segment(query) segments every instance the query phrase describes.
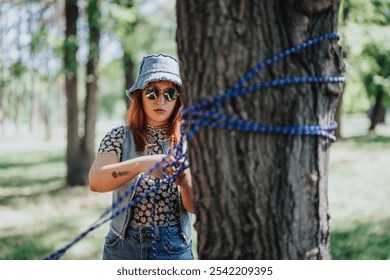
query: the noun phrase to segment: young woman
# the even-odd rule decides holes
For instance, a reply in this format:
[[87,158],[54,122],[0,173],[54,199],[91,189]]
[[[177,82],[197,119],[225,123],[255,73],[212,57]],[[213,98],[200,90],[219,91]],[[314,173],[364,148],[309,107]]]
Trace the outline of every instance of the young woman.
[[[142,175],[166,157],[167,151],[180,141],[180,123],[179,110],[183,105],[180,94],[182,83],[179,70],[179,63],[174,57],[164,54],[156,54],[143,57],[137,78],[133,86],[126,92],[132,102],[127,115],[127,124],[113,129],[101,141],[97,157],[91,167],[89,177],[91,191],[104,192],[112,191],[113,197],[114,212],[124,207],[131,201],[158,184],[163,177],[163,172],[161,168],[155,171],[149,176]],[[112,220],[104,245],[103,259],[193,259],[191,235],[191,213],[194,209],[190,171],[186,169],[173,184],[162,185],[157,191],[150,194]],[[115,202],[130,188],[139,182],[137,186],[129,195],[118,204]],[[168,174],[174,173],[176,168],[172,167],[165,170]],[[173,157],[165,160],[172,161]]]

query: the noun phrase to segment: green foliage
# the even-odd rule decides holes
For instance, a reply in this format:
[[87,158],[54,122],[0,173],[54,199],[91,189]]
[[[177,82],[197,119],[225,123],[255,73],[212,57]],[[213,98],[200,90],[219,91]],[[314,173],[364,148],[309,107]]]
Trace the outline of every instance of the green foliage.
[[89,39],[88,37],[89,49],[89,59],[93,59],[99,56],[99,50],[100,52],[99,43],[100,42],[96,43],[96,41],[99,41],[101,28],[101,7],[100,0],[89,0],[88,3],[86,10],[88,17]]
[[138,57],[140,57],[147,54],[161,52],[177,56],[177,50],[175,37],[176,33],[176,26],[175,1],[154,1],[150,0],[148,1],[138,1],[137,6],[139,10],[139,20],[135,33],[135,40],[138,46]]
[[100,119],[123,119],[125,115],[126,109],[126,105],[123,101],[124,91],[124,83],[122,68],[122,61],[117,60],[105,65],[101,65],[99,70],[100,74],[99,85],[99,100],[98,104],[99,110],[99,115],[98,113]]
[[362,54],[367,57],[370,61],[366,71],[362,71],[363,73],[363,82],[369,96],[375,96],[378,91],[382,91],[388,94],[385,94],[385,98],[383,101],[384,106],[390,106],[390,44],[387,42],[387,47],[385,42],[378,47],[378,44],[372,43],[367,44],[363,49]]
[[115,4],[111,6],[110,11],[110,15],[114,20],[118,22],[119,25],[123,25],[122,28],[125,27],[130,26],[135,24],[137,19],[137,12],[135,8],[136,7],[130,6],[129,7],[118,5],[119,4]]
[[347,21],[355,22],[359,24],[372,24],[381,26],[386,25],[390,23],[390,0],[343,0],[341,4],[341,8],[344,16],[341,23],[345,23]]
[[65,38],[63,47],[64,51],[65,59],[64,72],[67,77],[71,77],[77,73],[78,63],[76,57],[76,55],[78,47],[77,37],[73,35],[71,35],[66,38]]
[[114,4],[110,5],[106,26],[107,30],[111,33],[116,35],[119,39],[125,52],[130,53],[137,60],[144,55],[149,53],[162,52],[168,53],[176,55],[176,47],[175,36],[176,24],[174,12],[174,1],[157,2],[145,1],[135,1],[134,6],[129,3],[125,5]]
[[25,64],[24,64],[19,60],[10,67],[10,75],[17,79],[21,78],[23,74],[27,71],[27,68]]
[[128,52],[134,54],[136,50],[134,42],[134,30],[137,23],[137,11],[135,7],[131,6],[130,7],[114,4],[110,6],[107,20],[108,24],[107,27],[108,31],[114,34],[118,37],[125,52]]
[[49,35],[49,33],[45,30],[41,28],[38,33],[33,34],[30,44],[30,49],[32,53],[35,53],[39,51],[46,43],[48,39]]
[[384,90],[385,96],[383,104],[390,107],[389,83],[390,71],[389,62],[390,58],[390,28],[387,26],[390,22],[390,0],[381,1],[373,0],[369,1],[365,0],[346,0],[342,2],[341,18],[339,30],[343,35],[341,44],[344,48],[344,52],[346,56],[347,72],[347,81],[343,102],[345,112],[357,112],[367,110],[379,88]]
[[[124,72],[136,74],[138,66],[138,62],[143,55],[158,52],[163,52],[176,55],[174,1],[128,0],[113,0],[109,1],[95,0],[89,0],[82,5],[77,26],[78,39],[73,35],[65,39],[63,21],[57,18],[60,12],[63,17],[64,5],[52,0],[43,3],[36,1],[27,1],[16,4],[0,4],[2,8],[2,15],[10,16],[14,15],[23,17],[21,24],[8,25],[0,28],[0,34],[10,34],[5,38],[0,38],[2,49],[0,53],[1,77],[1,94],[5,96],[7,111],[4,115],[6,123],[28,122],[33,106],[32,102],[34,95],[39,102],[38,114],[33,118],[36,123],[44,118],[57,126],[64,117],[62,110],[52,110],[63,102],[64,75],[69,78],[77,75],[78,83],[80,111],[84,109],[85,87],[84,83],[89,77],[85,77],[85,69],[83,64],[90,58],[97,58],[100,53],[105,58],[112,56],[111,61],[101,59],[99,63],[108,63],[108,65],[100,65],[98,70],[110,69],[99,74],[98,99],[98,118],[114,118],[123,119],[126,109],[126,105],[124,101],[124,90],[125,86]],[[101,29],[104,41],[101,41],[99,53],[99,45],[88,42],[94,38],[88,28],[95,31]],[[106,45],[110,51],[112,46],[119,42],[123,51],[107,55]],[[19,41],[23,41],[23,46],[12,49],[12,52],[6,52],[7,46],[17,46]],[[111,64],[112,60],[119,60],[113,64],[118,68],[114,70]],[[127,64],[123,66],[125,57],[131,58]],[[98,11],[101,4],[101,13]],[[89,47],[91,51],[89,56],[88,51]],[[132,81],[126,81],[128,85]],[[77,3],[73,0],[69,2]]]

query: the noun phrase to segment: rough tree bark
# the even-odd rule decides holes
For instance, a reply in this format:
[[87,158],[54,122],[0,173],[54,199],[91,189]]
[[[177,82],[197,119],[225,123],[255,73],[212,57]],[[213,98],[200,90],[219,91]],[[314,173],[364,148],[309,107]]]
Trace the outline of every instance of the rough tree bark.
[[[203,128],[189,143],[191,170],[193,174],[197,221],[195,226],[198,233],[198,255],[200,259],[330,259],[327,188],[329,141],[318,137],[285,136],[273,134],[242,133],[220,129]],[[187,106],[225,91],[246,72],[262,60],[280,51],[319,35],[336,31],[340,0],[294,0],[258,1],[178,0],[177,5],[177,36],[178,50],[184,84],[184,98]],[[338,97],[344,88],[338,84],[301,84],[254,93],[231,100],[223,105],[220,112],[236,117],[270,125],[328,124],[332,121]],[[251,83],[285,77],[312,75],[322,76],[339,75],[343,69],[341,51],[335,40],[329,40],[290,56],[262,71]]]

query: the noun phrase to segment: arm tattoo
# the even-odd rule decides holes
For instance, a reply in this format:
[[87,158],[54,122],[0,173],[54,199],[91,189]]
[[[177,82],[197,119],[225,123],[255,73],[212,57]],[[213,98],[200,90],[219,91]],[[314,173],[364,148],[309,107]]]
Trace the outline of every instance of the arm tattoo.
[[129,174],[129,171],[118,171],[120,172],[113,171],[112,173],[112,177],[115,178],[117,178],[121,176],[125,176]]

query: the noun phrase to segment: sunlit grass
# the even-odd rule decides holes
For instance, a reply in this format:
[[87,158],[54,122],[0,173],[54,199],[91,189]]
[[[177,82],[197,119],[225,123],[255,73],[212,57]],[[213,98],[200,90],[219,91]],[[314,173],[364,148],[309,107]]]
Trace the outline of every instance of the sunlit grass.
[[388,206],[390,199],[390,173],[387,169],[390,165],[390,135],[388,126],[381,126],[378,130],[381,135],[373,136],[366,136],[368,124],[367,119],[355,115],[345,119],[345,133],[346,139],[337,142],[332,145],[330,157],[329,186],[329,197],[331,236],[330,234],[332,259],[390,259],[390,210]]
[[329,190],[330,212],[331,217],[338,217],[330,220],[335,227],[339,224],[343,225],[363,218],[367,220],[385,218],[390,217],[390,212],[387,207],[390,196],[390,172],[386,172],[390,162],[390,141],[383,141],[379,137],[377,142],[372,138],[367,137],[358,139],[353,138],[334,144],[331,150],[331,157],[329,177]]
[[[45,193],[32,199],[29,197],[24,197],[12,198],[8,206],[0,206],[2,225],[0,231],[0,259],[40,259],[68,244],[81,233],[85,231],[100,215],[109,204],[109,196],[91,193],[87,188],[81,187],[73,189],[63,188],[50,193]],[[104,236],[107,230],[107,225],[103,225],[102,227],[92,232],[85,238],[74,246],[64,255],[63,259],[101,259]],[[23,244],[29,248],[23,249]],[[35,251],[30,248],[40,248]]]
[[[90,192],[87,186],[74,188],[69,188],[65,186],[66,167],[65,162],[65,152],[63,141],[54,141],[46,143],[36,139],[29,139],[29,147],[23,146],[23,140],[15,138],[3,142],[0,152],[0,259],[41,259],[68,244],[78,235],[84,231],[100,216],[104,209],[110,205],[110,194],[99,194]],[[76,244],[61,259],[101,259],[104,238],[108,225],[105,224],[100,228],[90,233],[83,241]]]

